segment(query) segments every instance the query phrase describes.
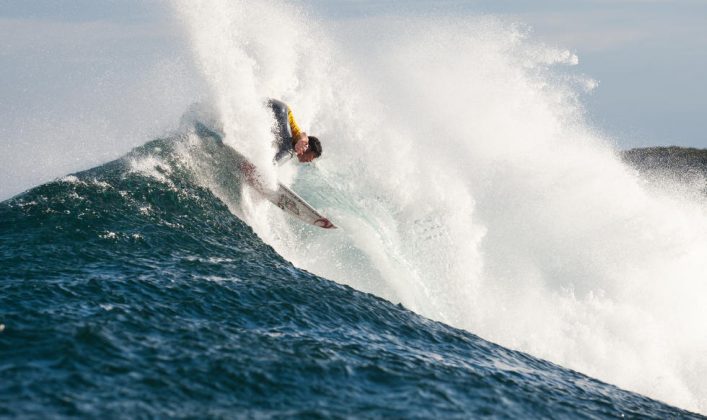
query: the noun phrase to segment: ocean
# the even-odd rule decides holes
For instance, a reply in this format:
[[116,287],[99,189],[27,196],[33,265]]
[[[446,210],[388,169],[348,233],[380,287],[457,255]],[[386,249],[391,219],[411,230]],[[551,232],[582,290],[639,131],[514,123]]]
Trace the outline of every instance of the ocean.
[[[597,380],[530,355],[494,344],[468,332],[421,316],[403,307],[302,270],[283,258],[207,188],[200,186],[192,169],[182,161],[185,150],[209,163],[229,158],[212,140],[191,134],[151,141],[120,159],[32,189],[0,204],[0,355],[0,416],[27,418],[96,417],[332,418],[347,417],[448,418],[458,417],[541,418],[594,418],[617,417],[695,418],[699,416]],[[141,171],[145,159],[154,163],[154,176]]]

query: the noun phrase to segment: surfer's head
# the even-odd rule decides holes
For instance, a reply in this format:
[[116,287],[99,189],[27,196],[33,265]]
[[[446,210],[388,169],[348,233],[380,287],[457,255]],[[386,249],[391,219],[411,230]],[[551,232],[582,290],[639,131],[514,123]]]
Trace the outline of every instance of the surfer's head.
[[313,151],[315,155],[316,158],[320,157],[322,153],[322,147],[320,142],[318,138],[314,136],[308,136],[308,143],[309,145],[308,150]]
[[297,156],[299,161],[303,163],[310,162],[317,158],[321,156],[322,151],[322,147],[320,142],[318,138],[313,136],[308,136],[308,146],[307,150],[303,153]]

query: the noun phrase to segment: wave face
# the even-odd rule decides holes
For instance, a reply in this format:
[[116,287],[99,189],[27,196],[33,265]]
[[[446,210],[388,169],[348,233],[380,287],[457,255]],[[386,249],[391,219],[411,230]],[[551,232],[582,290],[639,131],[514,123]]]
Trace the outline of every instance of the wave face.
[[417,313],[624,387],[692,410],[707,412],[707,311],[704,298],[707,294],[707,213],[704,203],[683,195],[668,185],[659,188],[622,163],[611,143],[586,122],[581,100],[597,83],[571,71],[578,58],[571,52],[534,43],[520,28],[491,17],[390,16],[334,21],[277,1],[189,2],[174,5],[192,41],[193,52],[225,123],[226,141],[255,160],[271,155],[262,122],[268,119],[261,105],[263,96],[280,97],[291,105],[300,123],[324,141],[324,156],[315,168],[266,170],[269,179],[285,179],[342,228],[335,233],[315,232],[295,226],[275,210],[259,204],[230,204],[267,244],[299,268],[401,304]]
[[492,416],[520,418],[545,417],[689,417],[693,415],[539,359],[488,342],[468,332],[429,320],[399,306],[322,278],[292,265],[266,244],[227,207],[224,200],[244,201],[229,149],[192,133],[150,142],[117,161],[43,185],[0,204],[0,373],[0,417],[41,417],[188,417],[353,416],[388,417]]

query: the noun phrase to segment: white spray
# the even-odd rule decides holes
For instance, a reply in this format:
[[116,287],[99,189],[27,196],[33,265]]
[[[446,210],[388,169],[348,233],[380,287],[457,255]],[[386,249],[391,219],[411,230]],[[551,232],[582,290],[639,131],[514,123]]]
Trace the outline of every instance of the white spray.
[[[268,204],[254,203],[245,212],[248,223],[285,258],[312,272],[404,304],[416,312],[624,387],[693,410],[707,413],[707,280],[707,214],[703,205],[651,188],[617,158],[612,146],[585,124],[578,95],[595,83],[569,74],[563,67],[578,62],[574,55],[530,42],[517,30],[491,18],[441,19],[376,18],[346,23],[333,23],[309,18],[293,7],[274,2],[181,2],[177,7],[191,33],[194,49],[223,117],[229,142],[265,167],[271,155],[268,116],[262,105],[262,97],[280,97],[291,105],[301,125],[322,139],[325,154],[318,164],[298,169],[294,187],[342,227],[335,232],[309,229],[288,218]],[[293,167],[281,169],[280,177],[292,181]]]

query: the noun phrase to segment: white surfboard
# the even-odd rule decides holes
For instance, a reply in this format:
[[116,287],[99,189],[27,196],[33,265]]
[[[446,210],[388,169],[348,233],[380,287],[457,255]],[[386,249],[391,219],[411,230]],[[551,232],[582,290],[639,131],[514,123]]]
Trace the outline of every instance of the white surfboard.
[[194,124],[195,133],[202,138],[212,137],[222,149],[233,161],[233,166],[244,178],[245,182],[266,199],[271,202],[290,215],[306,223],[325,229],[337,228],[331,221],[316,210],[303,199],[291,190],[282,184],[278,182],[278,188],[274,191],[265,188],[259,181],[260,176],[256,167],[251,163],[241,154],[232,148],[224,144],[222,140],[223,134],[218,130],[214,130],[208,127],[199,121],[195,121]]
[[240,169],[245,178],[246,183],[252,187],[265,198],[290,215],[306,223],[325,229],[337,228],[330,220],[321,214],[303,199],[290,189],[285,186],[281,183],[278,183],[278,188],[274,191],[266,189],[259,181],[259,176],[257,168],[241,155],[237,154],[241,157]]
[[280,208],[287,213],[306,223],[326,229],[336,228],[336,226],[327,218],[322,215],[304,200],[291,190],[278,182],[278,190],[271,192],[261,192],[265,198]]

